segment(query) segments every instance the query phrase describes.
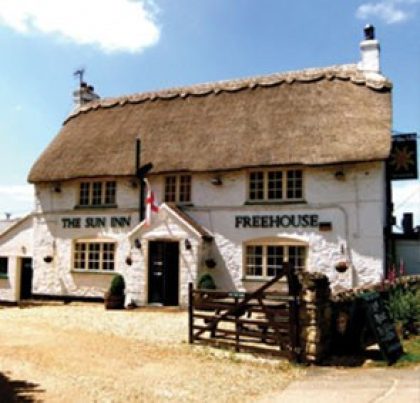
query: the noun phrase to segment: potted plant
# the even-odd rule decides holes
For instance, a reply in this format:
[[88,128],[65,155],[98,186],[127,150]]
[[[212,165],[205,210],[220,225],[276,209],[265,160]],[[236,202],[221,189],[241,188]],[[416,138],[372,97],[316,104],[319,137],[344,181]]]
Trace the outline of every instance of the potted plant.
[[207,290],[214,290],[216,289],[216,285],[213,278],[211,274],[207,273],[204,273],[200,278],[198,282],[197,287],[201,292],[195,294],[195,299],[194,303],[196,308],[198,309],[207,310],[212,310],[210,309],[205,307],[205,302],[208,297],[208,293],[204,292]]
[[105,294],[104,298],[105,304],[105,309],[123,309],[125,300],[125,282],[123,276],[120,274],[116,274],[113,278],[111,282],[109,290]]
[[212,276],[210,274],[206,273],[207,274],[203,274],[199,280],[198,285],[198,289],[203,289],[212,290],[216,289],[216,286]]

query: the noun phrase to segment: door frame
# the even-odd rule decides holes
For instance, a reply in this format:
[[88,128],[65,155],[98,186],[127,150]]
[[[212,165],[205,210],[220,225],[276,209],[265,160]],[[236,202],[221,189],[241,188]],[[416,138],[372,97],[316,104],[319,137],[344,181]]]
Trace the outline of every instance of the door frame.
[[[172,306],[180,306],[181,290],[181,239],[155,238],[157,239],[147,239],[147,254],[144,260],[147,266],[145,277],[146,275],[145,282],[145,300],[146,304],[154,304],[149,301],[150,299],[150,274],[151,266],[150,261],[151,257],[150,250],[150,243],[173,243],[178,245],[178,255],[177,259],[178,267],[178,273],[177,296],[177,304]],[[166,306],[163,302],[161,306]]]

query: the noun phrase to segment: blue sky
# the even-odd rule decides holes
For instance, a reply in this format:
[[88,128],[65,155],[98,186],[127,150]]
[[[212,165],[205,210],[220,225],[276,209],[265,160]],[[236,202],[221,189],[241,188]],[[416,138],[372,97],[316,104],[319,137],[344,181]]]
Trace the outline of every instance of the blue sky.
[[[375,24],[377,37],[381,44],[381,69],[394,82],[394,131],[420,131],[420,0],[382,0],[348,1],[326,0],[85,0],[0,0],[0,48],[2,52],[0,67],[1,90],[0,103],[1,118],[0,123],[0,219],[5,211],[18,215],[32,209],[32,190],[26,183],[26,177],[31,165],[59,130],[64,119],[72,109],[72,92],[78,84],[72,73],[81,66],[86,69],[85,78],[101,96],[115,96],[159,88],[306,68],[358,62],[363,27],[367,23]],[[420,181],[406,181],[399,184],[395,192],[397,204],[400,210],[413,210],[420,221]]]

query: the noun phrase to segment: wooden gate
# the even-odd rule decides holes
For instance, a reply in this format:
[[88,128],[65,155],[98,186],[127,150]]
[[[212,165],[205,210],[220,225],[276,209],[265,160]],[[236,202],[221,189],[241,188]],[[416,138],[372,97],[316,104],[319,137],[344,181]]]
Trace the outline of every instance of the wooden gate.
[[[244,351],[283,356],[292,361],[298,361],[300,352],[299,337],[299,285],[296,277],[289,269],[285,268],[275,277],[253,292],[224,292],[193,289],[192,284],[189,284],[189,343],[197,343],[232,348],[237,352]],[[284,276],[287,280],[288,290],[283,292],[268,290]]]

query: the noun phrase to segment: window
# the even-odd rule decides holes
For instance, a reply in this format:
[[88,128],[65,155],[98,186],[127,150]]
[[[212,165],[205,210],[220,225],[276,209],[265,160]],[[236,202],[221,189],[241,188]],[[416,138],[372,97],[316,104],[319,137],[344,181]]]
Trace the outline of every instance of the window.
[[245,276],[252,278],[259,278],[274,277],[283,267],[284,263],[289,262],[294,269],[302,269],[305,267],[306,253],[306,247],[302,245],[287,245],[265,244],[249,244],[245,246]]
[[191,175],[171,175],[165,177],[165,189],[164,196],[165,202],[186,203],[191,202]]
[[301,170],[295,170],[289,169],[287,170],[255,171],[249,172],[249,186],[248,199],[251,201],[272,201],[295,200],[301,200],[303,197],[303,176]]
[[0,278],[7,278],[8,274],[8,258],[6,257],[0,257]]
[[116,181],[107,181],[103,182],[99,181],[93,182],[81,182],[79,192],[79,206],[87,206],[91,207],[94,206],[98,207],[109,206],[115,206],[116,202]]
[[115,242],[85,241],[76,241],[74,249],[74,270],[97,271],[103,271],[105,272],[114,271],[115,265]]

